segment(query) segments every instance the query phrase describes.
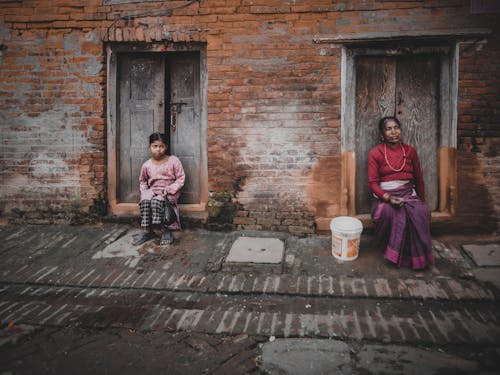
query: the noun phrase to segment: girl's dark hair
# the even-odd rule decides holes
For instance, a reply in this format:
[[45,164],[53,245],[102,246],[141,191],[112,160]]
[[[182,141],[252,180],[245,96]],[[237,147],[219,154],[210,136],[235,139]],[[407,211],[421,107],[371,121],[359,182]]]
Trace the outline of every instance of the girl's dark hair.
[[149,136],[149,142],[150,146],[153,142],[157,141],[161,141],[166,145],[168,144],[168,140],[166,134],[157,132],[153,133]]
[[388,116],[381,118],[379,122],[379,132],[382,133],[384,129],[385,124],[389,121],[391,120],[395,122],[401,127],[401,124],[399,120],[394,116]]

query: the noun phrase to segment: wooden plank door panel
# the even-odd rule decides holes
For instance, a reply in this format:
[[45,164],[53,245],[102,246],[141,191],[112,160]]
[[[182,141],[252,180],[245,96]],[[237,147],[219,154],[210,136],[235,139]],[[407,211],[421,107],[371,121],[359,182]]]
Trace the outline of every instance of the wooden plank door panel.
[[195,53],[183,53],[171,57],[169,61],[170,93],[170,130],[171,152],[181,160],[186,174],[186,179],[184,187],[181,192],[180,203],[195,204],[200,203],[201,181],[201,157],[201,133],[199,97],[200,88],[199,79],[199,55]]
[[119,56],[118,75],[119,119],[117,129],[118,151],[117,159],[118,163],[117,172],[117,203],[136,203],[140,200],[139,185],[139,176],[142,163],[150,157],[148,146],[148,138],[151,133],[157,131],[163,131],[165,122],[163,104],[165,87],[164,64],[162,59],[155,55],[125,54]]
[[355,136],[357,140],[363,140],[356,143],[356,162],[358,172],[356,178],[356,205],[358,213],[366,213],[370,211],[371,201],[371,195],[368,185],[368,179],[366,169],[364,171],[362,167],[367,165],[367,157],[369,150],[379,142],[378,122],[381,117],[394,114],[395,108],[394,98],[396,71],[396,60],[389,57],[375,57],[359,56],[356,61],[356,125]]
[[438,208],[438,154],[440,128],[439,123],[439,103],[440,61],[438,55],[421,55],[407,56],[358,56],[355,61],[356,87],[355,107],[356,125],[355,133],[356,137],[356,214],[369,213],[371,208],[371,193],[368,188],[367,175],[367,154],[379,141],[378,121],[381,117],[396,115],[402,123],[404,142],[413,145],[419,154],[424,174],[426,189],[426,198],[432,211]]
[[414,146],[418,152],[424,175],[426,194],[426,200],[431,210],[436,210],[438,206],[438,148],[440,143],[439,134],[439,120],[438,116],[439,106],[438,102],[440,66],[439,57],[431,55],[418,55],[414,56],[399,57],[396,81],[397,85],[396,92],[396,113],[403,126],[403,138],[404,142]]

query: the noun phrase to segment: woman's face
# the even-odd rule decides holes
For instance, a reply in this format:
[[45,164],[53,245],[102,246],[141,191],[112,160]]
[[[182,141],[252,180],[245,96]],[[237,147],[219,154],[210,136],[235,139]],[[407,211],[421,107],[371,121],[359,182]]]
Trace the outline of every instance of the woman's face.
[[159,160],[164,156],[167,149],[167,145],[163,142],[161,140],[157,140],[150,144],[150,149],[153,159],[158,160]]
[[400,126],[396,121],[392,120],[389,120],[385,122],[384,127],[382,134],[383,137],[385,142],[391,144],[395,144],[393,145],[400,143],[402,138],[402,131]]

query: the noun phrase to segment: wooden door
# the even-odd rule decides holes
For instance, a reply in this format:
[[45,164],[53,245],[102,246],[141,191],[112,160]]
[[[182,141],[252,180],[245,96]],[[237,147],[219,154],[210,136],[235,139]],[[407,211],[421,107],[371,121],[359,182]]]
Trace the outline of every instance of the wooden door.
[[165,123],[164,97],[165,93],[165,69],[164,60],[161,56],[152,54],[124,54],[119,56],[118,65],[118,109],[117,140],[117,203],[138,203],[140,198],[139,185],[139,176],[142,163],[150,157],[149,147],[149,135],[154,132],[164,131]]
[[201,197],[201,142],[199,53],[175,52],[166,54],[129,53],[120,55],[118,59],[118,93],[117,156],[117,203],[136,203],[140,200],[139,183],[139,174],[142,163],[150,157],[148,142],[149,135],[154,132],[163,132],[169,136],[170,144],[168,152],[180,158],[186,173],[186,181],[181,193],[180,203],[199,204]]
[[184,187],[181,192],[180,203],[200,203],[201,181],[201,131],[200,112],[199,53],[178,53],[168,57],[169,96],[170,144],[171,153],[177,156],[181,161],[186,174],[186,179]]
[[439,103],[440,61],[437,55],[420,54],[404,56],[357,56],[355,63],[356,86],[355,105],[356,127],[355,131],[356,143],[356,214],[370,213],[371,201],[371,194],[368,187],[367,174],[367,155],[369,150],[379,142],[378,120],[384,116],[397,116],[402,124],[404,142],[413,145],[417,150],[423,168],[427,202],[432,210],[436,210],[438,206],[438,153],[440,128],[439,127]]

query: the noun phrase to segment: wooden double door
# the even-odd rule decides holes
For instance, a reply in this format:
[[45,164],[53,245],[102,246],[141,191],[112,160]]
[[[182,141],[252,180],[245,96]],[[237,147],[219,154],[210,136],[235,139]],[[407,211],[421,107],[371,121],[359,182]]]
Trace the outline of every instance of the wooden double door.
[[418,152],[424,175],[427,202],[432,210],[436,210],[438,206],[439,161],[438,154],[440,143],[440,72],[441,62],[438,54],[418,54],[398,56],[357,56],[354,64],[356,80],[355,95],[355,143],[356,165],[356,214],[370,213],[371,195],[368,187],[367,172],[367,157],[369,150],[379,142],[378,120],[384,116],[397,116],[402,124],[404,142],[414,146]]
[[117,123],[116,130],[117,156],[116,197],[117,203],[137,203],[140,197],[139,188],[139,176],[142,163],[150,158],[149,145],[149,135],[154,132],[166,133],[169,139],[168,153],[175,155],[181,160],[186,174],[186,181],[181,193],[180,203],[189,204],[200,204],[201,174],[201,135],[200,112],[200,60],[198,52],[173,52],[171,53],[120,53],[117,58]]

